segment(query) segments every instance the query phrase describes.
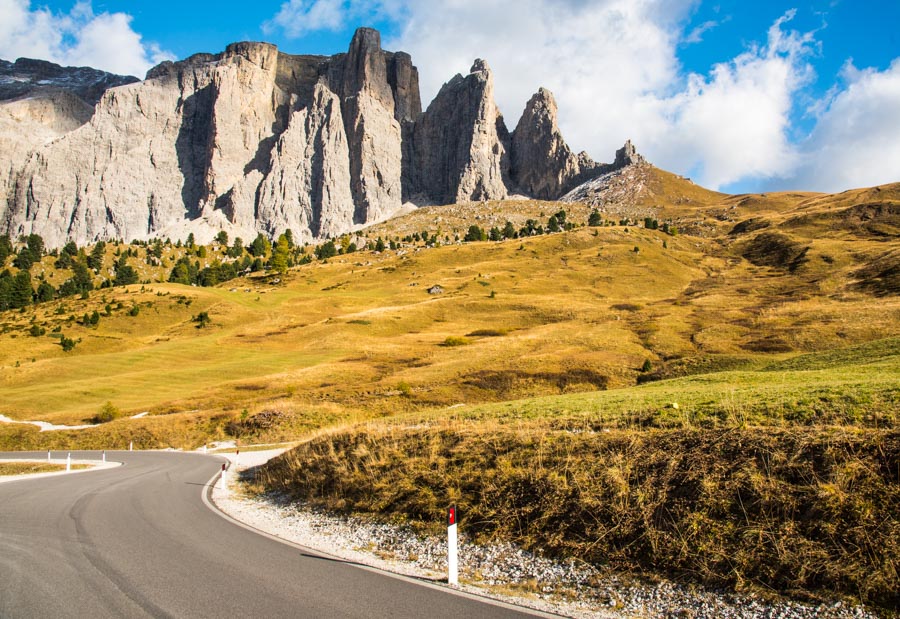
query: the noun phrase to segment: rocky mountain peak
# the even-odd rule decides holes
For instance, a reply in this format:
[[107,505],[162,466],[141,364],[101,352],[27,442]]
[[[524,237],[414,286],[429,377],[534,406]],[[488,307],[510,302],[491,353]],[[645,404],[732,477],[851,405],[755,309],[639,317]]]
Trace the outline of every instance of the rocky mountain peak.
[[644,157],[638,153],[630,139],[628,139],[622,148],[617,150],[614,165],[615,168],[622,168],[626,166],[638,163],[645,163]]
[[27,96],[34,96],[51,89],[66,90],[76,95],[88,105],[93,106],[97,103],[104,92],[110,88],[140,81],[132,76],[121,76],[87,67],[65,67],[44,60],[20,58],[13,62],[0,60],[0,101],[15,99]]
[[409,195],[424,195],[428,200],[441,204],[479,200],[494,200],[507,198],[508,162],[508,133],[493,97],[493,77],[487,61],[476,59],[468,76],[457,75],[443,86],[436,97],[418,120],[415,127],[412,185],[407,191]]
[[555,199],[577,184],[587,174],[592,173],[595,163],[588,157],[576,156],[567,145],[558,127],[557,104],[551,92],[541,87],[529,100],[512,136],[511,178],[524,193],[543,199]]
[[481,74],[484,78],[489,78],[492,76],[492,72],[486,60],[480,58],[475,60],[470,70],[470,74]]
[[387,80],[387,62],[381,47],[380,33],[376,30],[369,28],[358,28],[354,35],[344,61],[343,74],[343,93],[344,97],[353,96],[363,91],[367,91],[393,110],[393,97]]
[[241,58],[253,64],[266,71],[273,70],[277,66],[278,60],[278,47],[272,44],[259,42],[237,42],[227,46],[221,59]]
[[[574,155],[559,131],[556,101],[548,89],[538,89],[511,135],[494,100],[494,77],[487,61],[476,58],[468,74],[451,78],[423,113],[417,70],[408,53],[383,51],[378,30],[359,28],[345,53],[327,56],[285,54],[269,43],[235,42],[218,54],[197,54],[177,62],[164,62],[149,71],[144,82],[89,69],[64,68],[41,61],[0,62],[0,232],[41,234],[50,248],[72,240],[80,244],[106,238],[141,239],[163,236],[209,240],[220,230],[247,239],[261,232],[274,236],[290,228],[297,239],[312,240],[339,235],[390,216],[408,199],[439,204],[506,198],[511,191],[554,200],[576,185],[615,166],[642,159],[628,142],[611,165],[598,165],[585,154]],[[41,98],[20,96],[44,88],[57,94]]]

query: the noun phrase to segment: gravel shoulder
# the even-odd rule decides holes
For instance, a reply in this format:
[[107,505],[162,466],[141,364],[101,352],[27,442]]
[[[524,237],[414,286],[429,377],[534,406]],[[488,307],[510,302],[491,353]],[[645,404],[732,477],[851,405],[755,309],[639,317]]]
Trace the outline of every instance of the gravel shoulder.
[[[878,616],[862,608],[839,602],[815,605],[783,600],[771,601],[758,596],[714,591],[667,582],[645,583],[623,575],[602,571],[584,563],[552,560],[529,553],[511,544],[476,545],[467,539],[463,530],[460,537],[460,590],[540,610],[576,618],[634,617],[661,618],[678,617],[698,619],[848,619],[873,619]],[[357,518],[325,513],[272,496],[248,497],[241,490],[239,476],[252,474],[252,470],[286,449],[222,454],[232,462],[224,486],[220,483],[212,490],[212,498],[217,507],[233,518],[266,533],[332,556],[391,572],[437,582],[446,581],[446,539],[436,536],[422,536],[408,528]]]

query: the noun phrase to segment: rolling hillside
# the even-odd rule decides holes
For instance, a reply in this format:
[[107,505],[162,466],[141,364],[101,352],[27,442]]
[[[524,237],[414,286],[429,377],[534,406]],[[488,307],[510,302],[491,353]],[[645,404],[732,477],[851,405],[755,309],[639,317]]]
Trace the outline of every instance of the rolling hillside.
[[[433,527],[447,501],[458,501],[475,534],[514,540],[526,547],[623,569],[739,588],[758,587],[815,597],[834,591],[887,609],[896,608],[898,422],[900,407],[900,184],[831,194],[788,193],[730,196],[711,192],[647,164],[616,172],[573,203],[515,200],[423,208],[334,242],[345,252],[318,260],[312,247],[292,249],[293,267],[283,273],[256,271],[209,288],[168,282],[183,257],[200,268],[231,261],[224,246],[108,244],[93,283],[115,276],[123,255],[142,283],[101,289],[0,313],[0,415],[70,425],[89,423],[109,403],[122,417],[86,430],[46,432],[21,424],[0,425],[0,449],[140,446],[194,449],[210,440],[236,439],[242,443],[306,441],[262,470],[255,489],[276,491],[335,510],[367,513]],[[58,288],[74,273],[49,255],[30,268],[32,278]]]

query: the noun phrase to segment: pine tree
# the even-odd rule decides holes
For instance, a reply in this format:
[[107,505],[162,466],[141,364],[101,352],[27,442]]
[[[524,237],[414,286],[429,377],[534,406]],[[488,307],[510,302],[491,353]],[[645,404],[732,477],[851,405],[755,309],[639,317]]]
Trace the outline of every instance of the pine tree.
[[291,250],[288,240],[284,234],[278,240],[274,249],[270,264],[272,269],[283,275],[288,271],[289,265]]
[[0,268],[2,268],[8,258],[13,252],[13,247],[10,238],[8,234],[3,234],[5,235],[0,235]]
[[106,245],[104,241],[99,241],[94,247],[87,259],[87,264],[88,268],[92,269],[96,272],[99,272],[102,268],[105,255]]
[[27,271],[20,271],[13,279],[10,294],[9,306],[13,309],[17,309],[25,307],[31,304],[33,300],[33,292],[30,273]]

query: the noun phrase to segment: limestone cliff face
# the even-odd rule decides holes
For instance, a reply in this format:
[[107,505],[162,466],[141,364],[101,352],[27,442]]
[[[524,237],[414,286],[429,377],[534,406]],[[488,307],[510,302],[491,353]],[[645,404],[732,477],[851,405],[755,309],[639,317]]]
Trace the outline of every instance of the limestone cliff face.
[[493,98],[493,77],[487,62],[476,60],[468,76],[457,75],[444,86],[415,125],[412,162],[414,167],[410,195],[421,194],[438,203],[451,203],[478,200],[499,200],[507,197],[508,157],[508,133]]
[[542,87],[529,101],[512,136],[511,177],[522,192],[540,199],[554,199],[567,192],[583,171],[592,170],[596,164],[588,157],[580,158],[573,153],[564,140],[559,130],[557,105],[552,93]]
[[[382,51],[378,31],[363,28],[356,32],[347,53],[331,56],[287,55],[266,43],[236,43],[218,55],[198,54],[179,62],[166,62],[150,70],[142,83],[88,69],[65,69],[36,61],[0,62],[0,232],[41,234],[49,247],[107,239],[185,238],[189,233],[205,242],[221,230],[248,240],[260,232],[273,236],[290,229],[300,242],[336,236],[389,216],[411,198],[440,203],[506,198],[511,191],[553,200],[583,181],[640,156],[627,144],[612,165],[595,164],[585,153],[574,155],[559,134],[554,97],[543,88],[532,98],[511,136],[495,103],[493,76],[486,62],[477,59],[469,74],[452,78],[423,113],[417,70],[408,54]],[[33,79],[27,97],[4,97],[5,88],[22,89],[24,69],[49,78]]]
[[45,61],[21,58],[13,63],[0,60],[0,227],[5,219],[9,190],[17,172],[32,151],[76,129],[89,121],[93,113],[95,104],[108,88],[139,81],[134,77],[116,75],[84,67],[64,67]]
[[340,98],[321,84],[316,84],[311,106],[295,110],[291,115],[287,129],[280,137],[271,155],[268,174],[261,185],[258,217],[266,226],[266,232],[272,235],[284,230],[309,230],[313,237],[336,236],[350,229],[353,223],[353,198],[351,190],[349,150],[341,111]]
[[289,228],[302,240],[334,235],[384,217],[401,206],[401,122],[419,114],[418,75],[407,55],[383,53],[377,32],[363,29],[356,34],[348,54],[331,57],[281,55],[274,46],[260,43],[236,43],[218,55],[199,54],[179,63],[167,62],[149,71],[146,81],[105,91],[87,125],[52,135],[57,140],[15,141],[19,147],[10,157],[6,185],[0,185],[9,202],[0,227],[15,234],[39,232],[52,247],[73,239],[82,244],[103,238],[133,239],[169,235],[181,237],[192,231],[202,240],[222,229],[251,239],[259,230],[275,235]]
[[341,92],[343,101],[342,110],[350,151],[351,188],[354,204],[353,222],[359,224],[379,220],[402,206],[401,167],[402,152],[401,141],[401,126],[395,115],[395,103],[394,92],[388,80],[388,59],[381,49],[379,32],[362,27],[355,33],[348,53],[337,62],[332,78],[339,75],[340,81],[332,85],[333,90]]

